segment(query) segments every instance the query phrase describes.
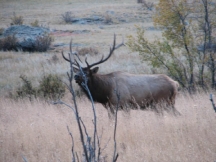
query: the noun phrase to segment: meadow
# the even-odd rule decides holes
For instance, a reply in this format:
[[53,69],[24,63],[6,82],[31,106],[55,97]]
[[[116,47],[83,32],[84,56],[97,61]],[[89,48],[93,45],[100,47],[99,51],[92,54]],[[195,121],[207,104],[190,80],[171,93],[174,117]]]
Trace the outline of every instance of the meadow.
[[[142,6],[135,1],[125,0],[113,0],[109,1],[101,0],[83,0],[79,1],[75,0],[71,1],[67,0],[36,0],[38,1],[28,0],[12,1],[0,0],[0,28],[7,28],[10,24],[14,12],[24,17],[24,24],[28,25],[37,19],[41,25],[51,28],[54,40],[53,44],[63,43],[67,45],[58,47],[42,53],[15,52],[11,51],[6,52],[0,51],[0,162],[20,162],[25,160],[33,162],[38,162],[59,161],[64,162],[71,161],[71,139],[67,129],[67,125],[75,138],[75,148],[79,156],[82,157],[82,148],[80,144],[80,139],[76,121],[73,113],[69,108],[62,105],[53,105],[40,99],[36,99],[31,102],[27,99],[16,101],[8,98],[8,94],[13,92],[22,85],[19,75],[26,75],[34,84],[38,86],[40,78],[49,73],[58,74],[67,83],[67,77],[66,73],[69,69],[69,64],[62,59],[61,52],[68,53],[70,39],[72,38],[75,45],[73,49],[84,47],[92,47],[96,48],[100,51],[98,55],[88,56],[89,63],[100,59],[103,53],[105,56],[109,51],[109,47],[113,40],[114,32],[117,36],[117,43],[120,43],[123,37],[126,43],[128,35],[135,35],[136,31],[136,25],[139,25],[146,29],[146,36],[151,40],[161,36],[161,32],[154,29],[151,19],[151,12],[142,8]],[[120,111],[118,115],[118,121],[116,139],[117,137],[117,151],[119,155],[118,161],[123,162],[129,162],[133,161],[140,162],[156,162],[160,161],[167,162],[211,162],[216,161],[216,115],[209,100],[209,93],[216,95],[215,91],[200,91],[192,95],[180,90],[176,99],[176,108],[182,115],[177,117],[166,113],[162,116],[157,115],[151,111],[131,110],[129,114]],[[115,51],[114,55],[105,63],[101,65],[99,72],[103,74],[115,71],[124,71],[137,74],[162,73],[163,71],[153,69],[145,63],[137,53],[131,52],[127,46],[125,46]],[[109,119],[107,111],[102,105],[95,103],[98,120],[98,131],[101,138],[101,145],[103,149],[102,155],[104,161],[111,161],[113,150],[113,138],[114,122]],[[75,17],[104,16],[108,14],[113,19],[113,23],[109,24],[66,24],[62,19],[61,15],[68,11],[72,12]],[[93,115],[90,102],[85,97],[77,98],[80,115],[86,125],[88,131],[92,132],[94,127],[92,123]],[[72,105],[71,95],[67,92],[62,100]],[[79,90],[79,88],[74,82],[75,90]],[[55,55],[57,61],[52,60]]]

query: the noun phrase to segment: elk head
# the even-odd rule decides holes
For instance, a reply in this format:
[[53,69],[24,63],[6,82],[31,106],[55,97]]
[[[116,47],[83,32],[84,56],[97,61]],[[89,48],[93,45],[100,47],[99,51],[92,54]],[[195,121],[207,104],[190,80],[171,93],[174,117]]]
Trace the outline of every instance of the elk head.
[[[116,45],[116,36],[114,33],[114,38],[113,45],[110,47],[110,51],[107,57],[105,59],[103,55],[102,57],[99,61],[92,64],[89,64],[87,60],[87,56],[85,59],[85,62],[87,66],[86,67],[82,67],[77,60],[77,59],[81,62],[82,62],[80,58],[79,57],[77,52],[72,52],[72,40],[70,43],[70,48],[69,59],[64,56],[63,51],[62,54],[63,58],[67,61],[70,62],[71,66],[73,66],[73,68],[72,68],[76,74],[74,76],[75,81],[80,85],[84,84],[82,83],[87,83],[92,77],[92,76],[98,72],[99,68],[100,67],[93,67],[100,64],[106,61],[110,58],[114,51],[115,50],[124,45],[124,40],[122,40],[122,43],[118,45]],[[72,58],[72,56],[76,56],[76,58]]]

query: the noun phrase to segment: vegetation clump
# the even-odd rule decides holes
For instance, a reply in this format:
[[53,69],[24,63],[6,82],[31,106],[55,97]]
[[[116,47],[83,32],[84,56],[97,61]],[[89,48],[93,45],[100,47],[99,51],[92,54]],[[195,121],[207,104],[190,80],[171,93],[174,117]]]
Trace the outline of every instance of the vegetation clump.
[[49,74],[45,76],[44,76],[39,83],[39,85],[40,86],[36,87],[33,86],[31,81],[25,76],[24,75],[20,76],[20,77],[22,81],[23,85],[17,89],[15,94],[11,96],[12,98],[17,99],[22,98],[20,99],[27,98],[31,101],[35,98],[41,98],[47,100],[52,99],[50,100],[55,100],[59,99],[63,97],[65,93],[65,86],[60,79],[59,76],[53,74]]
[[17,50],[17,46],[18,42],[17,37],[16,39],[15,35],[10,35],[6,37],[0,39],[0,50],[6,51]]
[[72,12],[68,11],[66,12],[65,13],[60,16],[62,16],[62,20],[66,23],[72,23],[73,19]]
[[14,11],[13,16],[11,19],[11,25],[23,25],[24,20],[22,16],[17,16],[15,12]]
[[48,75],[43,77],[38,88],[38,92],[40,93],[43,98],[47,99],[51,99],[56,100],[63,97],[65,93],[65,86],[57,75],[50,74]]
[[44,36],[40,36],[36,38],[34,45],[34,49],[33,47],[32,51],[44,52],[48,50],[50,46],[54,39],[52,39],[54,38],[49,35],[51,34],[45,34]]
[[95,55],[99,54],[99,50],[97,48],[93,47],[84,47],[80,49],[77,48],[77,51],[79,55],[84,56],[88,54],[91,55]]
[[[160,0],[156,7],[156,11],[153,17],[154,25],[157,27],[162,29],[162,39],[158,39],[152,42],[145,37],[145,31],[142,27],[137,27],[137,37],[129,36],[128,46],[130,47],[132,51],[138,51],[144,61],[148,62],[152,66],[156,68],[161,68],[167,71],[168,74],[180,83],[182,87],[190,91],[194,91],[199,86],[205,88],[209,87],[216,88],[215,73],[216,68],[215,61],[215,52],[214,47],[216,43],[214,40],[216,40],[213,34],[213,29],[216,29],[216,24],[214,23],[216,20],[216,9],[214,5],[215,3],[210,0],[195,1],[191,4],[189,0],[175,0],[171,1],[167,0]],[[211,79],[210,79],[204,75],[208,71],[211,75]]]

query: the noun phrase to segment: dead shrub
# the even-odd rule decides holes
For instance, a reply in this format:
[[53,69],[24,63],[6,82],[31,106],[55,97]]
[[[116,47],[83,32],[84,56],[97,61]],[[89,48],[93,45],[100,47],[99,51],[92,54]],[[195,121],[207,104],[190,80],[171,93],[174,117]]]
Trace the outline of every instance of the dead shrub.
[[88,55],[97,55],[99,52],[97,48],[93,47],[84,47],[80,49],[75,50],[77,51],[79,55],[83,56]]
[[17,37],[16,39],[15,35],[11,35],[13,36],[8,36],[1,39],[0,40],[0,50],[6,51],[15,50],[17,51]]
[[71,23],[73,20],[72,12],[68,11],[69,12],[65,12],[65,13],[61,15],[64,22],[67,23]]
[[37,38],[34,45],[34,49],[31,50],[33,51],[44,52],[48,50],[50,46],[54,39],[48,34],[44,35],[46,36],[41,36],[37,37]]
[[104,23],[109,24],[113,23],[113,21],[112,17],[108,14],[107,13],[104,17]]
[[141,3],[143,8],[148,10],[152,10],[154,6],[154,3],[152,2],[148,2],[145,0],[137,0],[137,3]]
[[24,21],[23,17],[21,16],[16,16],[16,14],[14,11],[13,16],[11,19],[12,23],[11,21],[11,25],[22,25]]
[[30,24],[32,25],[30,26],[35,27],[39,27],[40,25],[39,26],[39,22],[40,21],[36,20]]
[[5,29],[4,28],[0,28],[0,35],[3,35]]
[[59,60],[58,56],[57,55],[53,55],[49,60],[48,58],[48,63],[50,64],[54,64],[52,63],[56,64]]

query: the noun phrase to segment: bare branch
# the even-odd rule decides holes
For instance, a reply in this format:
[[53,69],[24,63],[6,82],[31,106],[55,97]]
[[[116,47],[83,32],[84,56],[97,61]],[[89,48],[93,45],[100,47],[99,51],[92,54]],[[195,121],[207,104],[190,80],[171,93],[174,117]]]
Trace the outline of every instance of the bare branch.
[[74,141],[72,133],[70,131],[68,126],[67,125],[67,129],[72,141],[72,146],[71,150],[73,158],[72,156],[72,162],[75,162],[76,161],[74,151]]
[[[118,101],[116,106],[115,119],[114,134],[114,138],[113,136],[114,140],[114,151],[113,158],[113,162],[116,162],[118,157],[118,153],[116,154],[117,145],[116,141],[116,137],[117,123],[117,116],[119,105],[120,98],[120,94],[117,88],[116,90],[115,90]],[[117,87],[118,89],[118,84]]]
[[210,100],[212,103],[213,108],[216,113],[216,108],[215,104],[213,100],[213,96],[214,95],[210,94]]

